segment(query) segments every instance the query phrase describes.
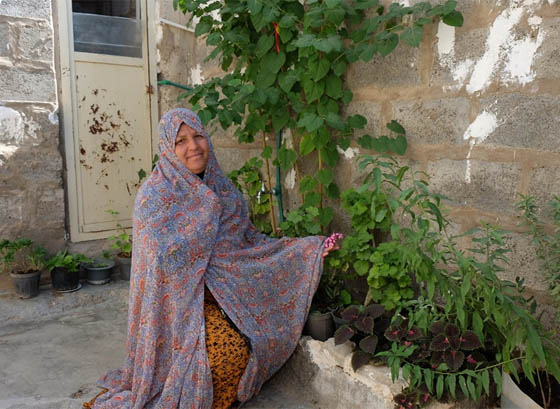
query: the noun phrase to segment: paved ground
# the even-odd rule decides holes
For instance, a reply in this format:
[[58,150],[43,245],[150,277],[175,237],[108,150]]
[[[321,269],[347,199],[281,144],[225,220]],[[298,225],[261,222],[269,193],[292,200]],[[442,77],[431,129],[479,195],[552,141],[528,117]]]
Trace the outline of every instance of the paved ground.
[[[96,394],[95,380],[111,368],[118,367],[123,360],[126,334],[126,313],[127,283],[122,281],[102,286],[84,286],[79,292],[68,294],[54,294],[50,289],[43,289],[39,297],[29,300],[20,300],[7,293],[0,294],[0,409],[77,409],[82,407],[82,402],[88,400]],[[265,385],[260,395],[244,405],[242,409],[319,409],[314,405],[304,400],[305,395],[286,379],[287,375],[281,373]]]

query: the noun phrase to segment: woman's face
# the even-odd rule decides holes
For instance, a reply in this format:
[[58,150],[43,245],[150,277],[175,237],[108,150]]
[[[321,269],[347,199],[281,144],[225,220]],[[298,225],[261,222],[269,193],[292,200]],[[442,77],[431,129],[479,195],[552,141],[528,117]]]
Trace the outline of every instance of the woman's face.
[[196,174],[203,172],[206,168],[209,155],[209,145],[206,137],[187,125],[183,123],[180,127],[175,140],[175,152],[180,161],[192,172]]

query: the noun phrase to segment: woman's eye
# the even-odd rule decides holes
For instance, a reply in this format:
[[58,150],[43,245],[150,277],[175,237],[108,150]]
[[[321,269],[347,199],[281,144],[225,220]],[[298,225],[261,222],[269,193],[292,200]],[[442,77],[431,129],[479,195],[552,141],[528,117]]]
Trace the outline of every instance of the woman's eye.
[[184,139],[180,139],[182,140],[177,140],[175,144],[178,145],[184,142]]
[[199,134],[195,136],[198,138],[204,138],[204,135],[201,135]]

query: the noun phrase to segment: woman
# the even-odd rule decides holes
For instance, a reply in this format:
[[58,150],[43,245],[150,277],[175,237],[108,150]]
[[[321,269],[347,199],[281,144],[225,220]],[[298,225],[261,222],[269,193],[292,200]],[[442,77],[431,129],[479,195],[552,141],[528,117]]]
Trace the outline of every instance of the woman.
[[259,391],[263,383],[283,365],[295,349],[322,271],[322,258],[335,247],[324,248],[325,237],[272,239],[258,232],[249,219],[247,206],[241,194],[223,173],[216,160],[210,139],[196,114],[186,109],[176,109],[167,113],[160,122],[159,160],[152,174],[139,191],[134,209],[132,274],[130,293],[127,346],[127,357],[123,368],[108,373],[97,384],[109,390],[96,399],[93,408],[152,408],[227,409],[235,400],[246,401]]

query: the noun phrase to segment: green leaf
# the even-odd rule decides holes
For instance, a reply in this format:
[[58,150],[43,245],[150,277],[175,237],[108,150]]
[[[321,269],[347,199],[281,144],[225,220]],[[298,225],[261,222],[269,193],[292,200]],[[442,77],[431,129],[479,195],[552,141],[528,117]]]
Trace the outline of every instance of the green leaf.
[[318,39],[313,42],[313,46],[320,51],[327,53],[329,53],[333,51],[338,52],[342,51],[344,47],[342,41],[341,37],[338,35],[332,35],[322,39]]
[[373,44],[367,44],[362,51],[361,51],[359,56],[361,60],[365,62],[369,62],[373,57],[378,50],[378,49],[377,45]]
[[266,146],[263,150],[261,154],[262,157],[266,159],[270,159],[272,156],[272,147],[268,146]]
[[364,116],[357,114],[349,117],[348,116],[347,122],[350,127],[356,129],[363,129],[367,123],[367,119]]
[[346,62],[344,61],[339,61],[333,68],[333,72],[338,76],[340,76],[345,73],[346,69]]
[[[304,205],[307,206],[318,207],[320,203],[321,199],[320,193],[316,192],[311,192],[307,194],[306,193],[304,200]],[[315,234],[319,232],[320,230],[320,226],[318,226],[318,230]]]
[[494,367],[493,370],[493,374],[494,382],[496,386],[496,393],[498,397],[501,395],[502,387],[502,378],[501,371],[496,367]]
[[459,11],[454,10],[444,16],[442,20],[446,24],[450,26],[456,27],[460,27],[463,25],[464,19],[462,15]]
[[490,393],[490,388],[489,390],[490,384],[489,374],[488,370],[484,370],[482,373],[481,377],[482,381],[482,384],[487,395],[491,394]]
[[255,53],[258,59],[260,59],[266,55],[266,54],[274,44],[274,37],[270,35],[264,35],[259,38],[255,48]]
[[444,389],[444,377],[443,375],[439,375],[437,380],[436,387],[436,397],[438,400],[442,397]]
[[326,87],[325,91],[328,96],[334,99],[339,99],[342,94],[342,81],[340,78],[333,74],[328,77],[326,81]]
[[401,39],[407,42],[410,46],[415,47],[419,47],[421,40],[423,32],[423,26],[415,25],[406,29],[401,35]]
[[473,384],[472,379],[471,377],[467,377],[467,381],[466,379],[468,389],[472,398],[476,400],[477,396],[474,383]]
[[248,8],[250,13],[253,14],[258,14],[262,9],[263,4],[262,4],[261,0],[248,0],[247,3]]
[[406,151],[408,146],[406,137],[403,135],[398,135],[397,137],[393,139],[389,139],[389,143],[388,145],[390,150],[400,155],[404,155]]
[[330,69],[330,61],[326,58],[320,58],[316,60],[309,63],[309,70],[310,78],[317,82],[322,79],[326,76]]
[[301,179],[301,180],[299,188],[300,192],[303,193],[313,191],[316,187],[318,183],[317,179],[311,176],[307,175]]
[[274,130],[277,132],[282,130],[288,122],[290,118],[288,110],[277,110],[273,115],[271,119]]
[[405,135],[406,133],[405,129],[404,129],[397,121],[393,120],[385,126],[392,131],[398,134]]
[[294,43],[295,46],[299,48],[308,47],[312,45],[316,40],[316,39],[315,35],[311,34],[304,34],[298,38]]
[[197,37],[202,35],[210,31],[213,25],[214,19],[210,16],[205,16],[200,19],[200,20],[198,24],[196,25],[195,30],[195,36]]
[[463,393],[467,398],[469,397],[469,393],[465,379],[463,375],[460,375],[459,378],[459,385]]
[[291,90],[293,86],[299,79],[299,77],[296,71],[292,70],[287,70],[289,71],[281,72],[278,77],[278,82],[280,87],[283,91],[287,93]]
[[[297,21],[297,16],[293,15],[285,14],[280,20],[277,25],[281,28],[289,28],[294,27]],[[287,30],[280,30],[281,33]]]
[[326,117],[325,120],[327,124],[331,127],[335,129],[342,130],[344,130],[345,126],[345,124],[341,117],[337,114],[335,113],[329,112]]
[[368,272],[370,268],[370,264],[368,261],[364,260],[359,260],[353,263],[353,265],[354,269],[359,276],[363,276],[368,273]]
[[394,33],[388,33],[380,39],[378,49],[381,55],[386,56],[392,52],[396,47],[398,45],[399,39],[398,35]]
[[315,145],[313,135],[309,133],[305,133],[302,138],[300,142],[300,154],[301,156],[305,156],[309,154],[315,150]]
[[320,181],[322,185],[327,186],[332,182],[333,178],[332,171],[329,169],[322,169],[317,173],[317,177],[319,181]]
[[263,69],[269,72],[276,73],[281,69],[286,60],[286,56],[284,52],[278,53],[274,51],[269,53],[264,57],[262,61],[262,65]]
[[476,334],[479,338],[480,339],[484,339],[483,332],[483,323],[482,319],[476,310],[473,314],[472,321],[473,329]]
[[316,82],[310,79],[303,80],[303,85],[306,99],[308,103],[312,102],[321,98],[324,93],[325,84],[324,81]]
[[326,207],[324,208],[320,208],[318,218],[321,225],[327,227],[332,220],[334,215],[334,210],[330,207]]
[[337,184],[335,183],[330,183],[332,184],[328,185],[326,192],[328,197],[332,199],[339,199],[340,197],[340,191]]
[[322,126],[324,122],[323,118],[320,117],[313,113],[305,113],[302,118],[297,123],[298,127],[304,127],[306,128],[308,132],[312,132],[318,129]]
[[291,149],[281,148],[279,152],[278,153],[278,163],[282,170],[287,170],[291,168],[295,163],[297,159],[297,153],[293,150]]
[[455,400],[456,396],[456,376],[454,375],[448,375],[446,379],[446,384],[447,382],[448,388],[450,393]]
[[433,389],[433,379],[434,375],[432,371],[430,369],[426,368],[422,371],[424,372],[424,376],[425,382],[429,392],[432,393]]
[[342,1],[343,0],[326,0],[325,3],[327,7],[327,8],[331,9],[336,7],[340,5]]

